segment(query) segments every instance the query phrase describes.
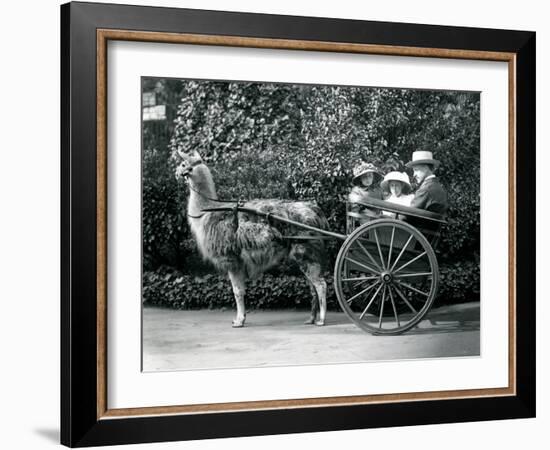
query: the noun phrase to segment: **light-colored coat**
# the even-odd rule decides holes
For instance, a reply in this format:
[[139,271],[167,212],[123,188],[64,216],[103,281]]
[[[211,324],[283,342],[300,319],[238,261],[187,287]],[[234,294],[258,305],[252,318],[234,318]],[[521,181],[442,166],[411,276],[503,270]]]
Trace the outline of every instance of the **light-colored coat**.
[[[224,205],[219,202],[211,172],[196,152],[191,155],[179,153],[183,160],[175,175],[186,175],[190,193],[188,201],[187,214],[192,233],[196,240],[198,248],[204,259],[212,263],[219,272],[228,275],[232,285],[237,307],[237,314],[232,326],[239,327],[244,325],[246,313],[244,300],[246,279],[256,277],[287,259],[295,261],[310,283],[312,298],[311,316],[305,323],[324,324],[326,313],[326,283],[321,275],[324,256],[323,244],[321,240],[285,240],[283,235],[303,236],[312,235],[309,231],[276,223],[270,223],[256,215],[239,212],[237,221],[233,212],[203,212],[204,208],[218,207]],[[308,202],[294,202],[275,199],[263,199],[246,202],[244,206],[323,229],[327,229],[327,222],[321,210],[315,204]]]

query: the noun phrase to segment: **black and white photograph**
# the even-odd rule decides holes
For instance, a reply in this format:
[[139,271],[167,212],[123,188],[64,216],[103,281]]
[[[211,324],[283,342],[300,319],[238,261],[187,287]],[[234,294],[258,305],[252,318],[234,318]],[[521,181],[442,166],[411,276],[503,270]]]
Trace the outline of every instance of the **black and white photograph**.
[[152,77],[141,76],[142,333],[142,368],[143,372],[346,363],[434,358],[480,357],[480,92],[403,88]]

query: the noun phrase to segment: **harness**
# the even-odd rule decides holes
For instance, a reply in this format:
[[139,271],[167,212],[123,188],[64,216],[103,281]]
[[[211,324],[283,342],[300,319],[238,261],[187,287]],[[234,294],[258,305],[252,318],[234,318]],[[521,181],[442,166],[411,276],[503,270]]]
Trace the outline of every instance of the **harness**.
[[[244,205],[244,201],[240,200],[222,199],[218,199],[210,197],[200,191],[189,184],[189,188],[203,198],[210,201],[220,203],[235,203],[232,212],[234,215],[234,229],[238,228],[238,207]],[[187,217],[194,219],[199,219],[209,212],[205,212],[195,216],[187,213]],[[195,167],[203,163],[204,162],[200,159],[190,164],[190,171]]]
[[[226,199],[218,199],[210,197],[189,184],[189,188],[203,198],[209,201],[224,204],[231,203],[235,205],[231,208],[231,212],[233,215],[233,227],[235,231],[239,225],[238,218],[238,212],[239,208],[244,206],[245,201],[241,199],[240,200]],[[202,159],[199,159],[190,164],[190,169],[187,175],[191,172],[193,168],[203,163]],[[187,213],[187,217],[194,219],[199,219],[211,211],[206,211],[199,215],[192,215]],[[268,224],[272,226],[271,212],[266,212],[264,216]]]

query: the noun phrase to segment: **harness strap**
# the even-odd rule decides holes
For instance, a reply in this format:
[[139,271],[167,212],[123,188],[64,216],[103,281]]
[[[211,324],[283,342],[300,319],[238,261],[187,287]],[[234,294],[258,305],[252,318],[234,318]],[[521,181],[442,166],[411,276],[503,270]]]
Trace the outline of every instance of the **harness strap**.
[[219,199],[217,199],[210,197],[196,189],[192,186],[189,183],[189,188],[195,192],[200,196],[210,201],[220,203],[239,203],[239,200]]
[[187,213],[187,217],[189,217],[195,219],[199,219],[203,217],[206,213],[202,213],[202,214],[196,216],[188,214]]
[[[238,228],[238,218],[236,213],[237,209],[236,208],[243,202],[238,200],[228,200],[216,199],[208,196],[200,191],[189,184],[189,188],[195,192],[200,196],[210,201],[220,203],[235,203],[235,217],[234,221],[236,222]],[[190,167],[193,168],[203,163],[202,159],[194,160],[190,165]],[[199,219],[203,217],[207,212],[205,212],[199,215],[195,215],[187,214],[187,217],[194,219]]]

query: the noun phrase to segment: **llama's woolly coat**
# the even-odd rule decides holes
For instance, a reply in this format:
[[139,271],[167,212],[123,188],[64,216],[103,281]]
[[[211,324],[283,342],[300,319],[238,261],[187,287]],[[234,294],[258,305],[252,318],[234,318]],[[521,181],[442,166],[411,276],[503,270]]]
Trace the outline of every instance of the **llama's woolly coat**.
[[325,259],[322,239],[309,239],[289,240],[288,236],[311,236],[316,234],[302,228],[277,222],[271,216],[279,216],[303,224],[322,229],[327,229],[327,221],[322,212],[315,204],[306,202],[294,202],[279,200],[255,200],[245,203],[244,207],[264,213],[270,213],[271,219],[267,220],[255,214],[231,211],[224,212],[204,211],[222,204],[217,198],[215,186],[211,173],[197,152],[190,154],[178,151],[182,161],[175,172],[177,177],[185,176],[190,189],[187,210],[187,215],[191,230],[196,240],[200,253],[222,273],[227,273],[231,282],[237,308],[237,314],[233,323],[233,327],[242,327],[245,321],[246,313],[244,298],[246,278],[254,277],[280,263],[285,257],[297,263],[310,284],[312,295],[311,314],[306,324],[324,325],[326,313],[326,283],[322,275],[322,264]]
[[[189,218],[193,230],[202,256],[209,261],[222,273],[230,271],[243,273],[248,277],[253,277],[278,264],[284,259],[288,257],[304,266],[307,262],[318,262],[323,260],[323,244],[321,240],[288,241],[282,237],[286,235],[300,236],[313,235],[310,231],[273,221],[269,223],[264,219],[254,214],[240,213],[236,224],[233,212],[211,212],[199,218]],[[248,201],[244,206],[266,213],[269,213],[322,229],[327,229],[327,220],[318,206],[309,202],[295,202],[273,199]]]

